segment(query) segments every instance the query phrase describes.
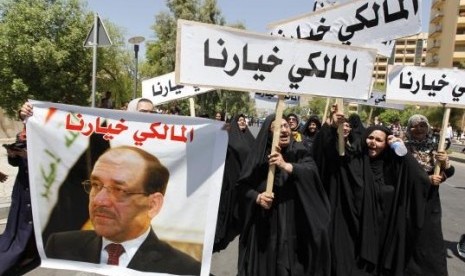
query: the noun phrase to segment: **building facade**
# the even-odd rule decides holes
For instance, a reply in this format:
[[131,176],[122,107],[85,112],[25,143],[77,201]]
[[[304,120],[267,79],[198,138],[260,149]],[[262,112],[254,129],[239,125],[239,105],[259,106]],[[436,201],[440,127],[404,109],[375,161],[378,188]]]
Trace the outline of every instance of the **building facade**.
[[429,31],[426,66],[433,67],[461,67],[461,62],[465,62],[465,0],[432,0],[429,27]]

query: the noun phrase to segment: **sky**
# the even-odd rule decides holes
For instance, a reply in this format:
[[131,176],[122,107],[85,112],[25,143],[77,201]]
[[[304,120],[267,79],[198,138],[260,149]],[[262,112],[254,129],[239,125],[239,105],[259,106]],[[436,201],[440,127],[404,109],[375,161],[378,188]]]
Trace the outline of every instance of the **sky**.
[[[311,12],[314,0],[216,0],[219,7],[228,24],[242,22],[248,30],[266,34],[268,24]],[[168,11],[166,4],[166,0],[87,0],[89,10],[98,13],[102,19],[107,19],[121,28],[127,40],[132,37],[137,36],[142,36],[147,40],[144,42],[156,40],[155,34],[151,27],[155,22],[155,15],[163,11]],[[422,0],[423,32],[427,30],[431,0]],[[142,59],[145,54],[145,46],[141,44],[139,55]],[[134,49],[129,44],[127,48]]]

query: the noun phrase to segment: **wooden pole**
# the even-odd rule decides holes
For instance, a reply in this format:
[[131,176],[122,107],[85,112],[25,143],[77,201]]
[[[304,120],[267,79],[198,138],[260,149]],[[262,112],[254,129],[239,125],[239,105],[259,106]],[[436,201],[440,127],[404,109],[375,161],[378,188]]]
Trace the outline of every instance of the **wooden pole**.
[[[345,154],[345,145],[344,132],[343,127],[344,129],[344,124],[342,124],[338,126],[338,131],[337,129],[338,135],[338,151],[340,156],[344,156]],[[343,99],[341,98],[337,98],[336,101],[337,109],[338,113],[344,113]]]
[[[438,147],[438,151],[444,151],[445,149],[445,137],[447,133],[447,128],[449,120],[450,114],[451,109],[448,106],[445,110],[443,118],[441,130],[440,134],[440,138]],[[434,170],[434,175],[440,175],[440,164],[436,162]]]
[[[273,153],[276,152],[276,147],[278,146],[279,142],[280,131],[281,125],[281,119],[283,115],[284,105],[284,98],[283,94],[278,96],[278,101],[276,107],[274,126],[273,132],[273,136],[271,152]],[[272,194],[273,189],[274,178],[275,172],[275,165],[273,165],[269,167],[269,169],[267,178],[266,193]]]
[[330,103],[330,99],[328,96],[326,99],[326,103],[324,113],[322,120],[322,123],[326,122],[327,118],[328,111]]
[[373,112],[373,107],[370,107],[370,110],[369,115],[366,122],[367,127],[371,125],[371,123]]
[[191,97],[189,98],[190,114],[191,117],[195,117],[195,104],[194,99],[195,98]]

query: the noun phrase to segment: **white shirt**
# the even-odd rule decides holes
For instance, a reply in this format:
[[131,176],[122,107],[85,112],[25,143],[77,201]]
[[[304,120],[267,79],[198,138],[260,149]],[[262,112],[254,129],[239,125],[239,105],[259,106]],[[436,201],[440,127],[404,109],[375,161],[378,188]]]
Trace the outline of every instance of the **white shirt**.
[[[149,227],[144,233],[137,238],[120,243],[123,246],[124,250],[123,254],[119,258],[119,266],[123,267],[127,267],[129,263],[141,245],[147,238],[150,232],[151,228]],[[108,260],[108,252],[104,249],[108,244],[115,243],[103,237],[102,238],[102,245],[100,257],[100,263],[106,264]]]

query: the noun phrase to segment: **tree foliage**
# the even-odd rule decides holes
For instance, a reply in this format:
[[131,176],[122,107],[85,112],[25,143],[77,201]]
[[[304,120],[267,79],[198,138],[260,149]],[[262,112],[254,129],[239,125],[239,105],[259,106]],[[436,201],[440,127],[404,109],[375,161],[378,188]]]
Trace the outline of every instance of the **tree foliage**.
[[[87,105],[91,102],[92,66],[92,49],[83,47],[83,43],[93,22],[93,14],[86,10],[86,2],[79,0],[5,0],[0,3],[0,106],[11,116],[15,114],[16,110],[29,98],[47,101],[81,105]],[[126,94],[132,90],[129,86],[132,82],[128,65],[131,61],[128,52],[117,46],[98,49],[98,57],[97,88],[102,92],[108,90],[112,91],[117,103],[129,99]],[[122,45],[125,40],[116,26],[106,22],[111,38],[116,45]]]
[[[141,71],[145,78],[150,78],[171,72],[175,70],[176,34],[176,23],[178,19],[183,19],[196,21],[211,24],[224,25],[225,21],[217,5],[217,0],[166,0],[170,12],[162,12],[156,15],[156,19],[152,28],[155,33],[156,41],[148,44],[146,56],[147,61],[143,66]],[[197,114],[213,116],[216,111],[225,111],[231,114],[243,113],[250,114],[252,105],[248,93],[235,92],[224,90],[216,90],[199,95],[195,97]],[[168,108],[175,105],[181,109],[183,114],[189,114],[188,100],[180,100],[169,104],[164,108]],[[244,27],[238,24],[234,27]]]

